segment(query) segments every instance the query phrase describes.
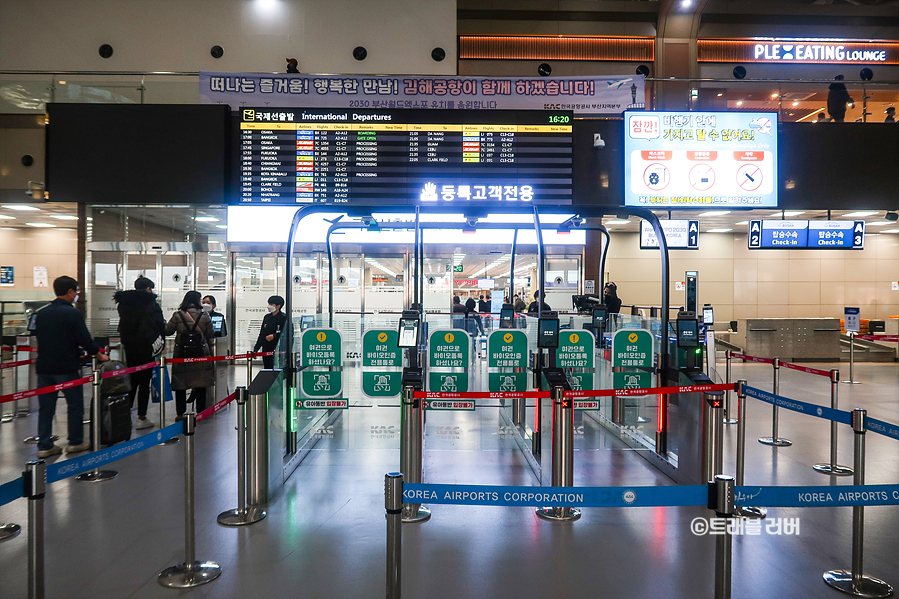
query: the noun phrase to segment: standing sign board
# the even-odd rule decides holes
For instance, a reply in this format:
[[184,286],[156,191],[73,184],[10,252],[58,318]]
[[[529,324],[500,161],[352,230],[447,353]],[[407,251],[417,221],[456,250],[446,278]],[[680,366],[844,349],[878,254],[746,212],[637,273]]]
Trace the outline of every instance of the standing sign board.
[[[305,398],[298,398],[296,405],[297,409],[348,409],[348,400],[340,397],[342,390],[342,370],[320,370],[306,369],[301,374],[301,390]],[[308,367],[340,367],[342,363],[342,341],[340,333],[333,329],[310,328],[304,331],[301,338],[301,364]]]
[[860,308],[856,307],[844,307],[844,328],[846,332],[851,332],[858,333],[860,330]]
[[[463,392],[468,392],[468,375],[467,370],[470,365],[471,347],[470,338],[466,332],[459,330],[436,330],[430,334],[428,346],[429,361],[428,390],[448,393]],[[450,369],[465,369],[465,371],[454,371]],[[457,409],[473,409],[473,405],[469,407]],[[444,407],[440,409],[454,409],[450,407]],[[435,369],[444,371],[435,373]]]
[[[503,368],[503,372],[492,372],[488,374],[488,391],[493,392],[518,392],[525,391],[527,387],[528,376],[524,370],[527,366],[527,336],[523,330],[493,330],[488,339],[488,368],[495,369]],[[511,372],[512,368],[523,370],[520,372]]]
[[617,331],[613,338],[612,361],[612,367],[638,367],[651,368],[653,364],[653,350],[652,335],[647,331],[640,329],[625,329]]
[[565,330],[560,332],[560,341],[557,353],[557,362],[559,367],[566,368],[585,368],[592,369],[595,365],[595,338],[588,330]]
[[[396,369],[402,366],[402,351],[398,344],[398,330],[377,330],[373,329],[364,333],[362,341],[362,369],[374,368],[376,370],[362,370],[362,386],[363,394],[372,397],[395,397],[401,392],[402,380],[402,372]],[[379,368],[393,368],[396,370],[380,370]]]

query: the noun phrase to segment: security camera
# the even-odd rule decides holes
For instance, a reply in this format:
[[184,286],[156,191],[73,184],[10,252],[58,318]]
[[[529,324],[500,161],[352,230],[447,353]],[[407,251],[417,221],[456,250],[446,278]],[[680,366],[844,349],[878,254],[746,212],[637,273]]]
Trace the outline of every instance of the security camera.
[[601,134],[595,133],[593,137],[593,147],[597,149],[603,149],[607,143],[602,139]]
[[890,221],[895,221],[899,220],[899,213],[892,211],[888,211],[885,216],[886,219]]
[[25,191],[25,195],[29,197],[33,197],[33,191],[32,189],[28,189]]

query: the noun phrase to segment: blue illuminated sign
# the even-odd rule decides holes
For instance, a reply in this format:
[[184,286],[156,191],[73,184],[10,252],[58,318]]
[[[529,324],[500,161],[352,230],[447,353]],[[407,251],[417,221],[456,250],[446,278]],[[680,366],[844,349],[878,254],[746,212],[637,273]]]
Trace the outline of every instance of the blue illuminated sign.
[[725,112],[625,112],[625,206],[664,206],[685,208],[736,207],[777,207],[777,113]]
[[751,220],[749,226],[748,249],[864,249],[865,221],[817,221],[795,220]]

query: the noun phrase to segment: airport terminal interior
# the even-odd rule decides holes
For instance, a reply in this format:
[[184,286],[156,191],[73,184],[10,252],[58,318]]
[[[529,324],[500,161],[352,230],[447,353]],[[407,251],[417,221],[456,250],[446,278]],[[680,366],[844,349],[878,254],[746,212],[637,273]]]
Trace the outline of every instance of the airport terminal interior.
[[[25,0],[0,5],[0,598],[94,599],[189,597],[429,598],[888,597],[899,579],[899,200],[896,171],[899,160],[899,3],[891,0],[660,0],[528,1],[256,0],[68,3]],[[72,304],[109,363],[82,356],[81,369],[64,375],[81,397],[86,451],[68,450],[69,409],[61,386],[36,364],[47,343],[72,344],[69,329],[47,335],[41,312],[59,296],[53,282],[65,275],[79,283]],[[136,341],[121,330],[121,291],[145,288],[148,278],[165,321],[176,319],[194,290],[213,308],[198,350],[186,332]],[[39,400],[57,402],[50,439],[62,452],[38,451]],[[205,400],[175,407],[188,370],[203,373]],[[128,394],[144,378],[152,391],[145,421]]]

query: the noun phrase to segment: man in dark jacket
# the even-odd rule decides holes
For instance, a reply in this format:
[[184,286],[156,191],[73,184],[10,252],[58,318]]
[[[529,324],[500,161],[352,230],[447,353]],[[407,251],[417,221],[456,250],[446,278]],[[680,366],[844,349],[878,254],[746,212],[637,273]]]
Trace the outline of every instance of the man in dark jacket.
[[[538,314],[541,310],[541,308],[537,305],[540,297],[540,291],[538,290],[534,292],[534,296],[535,300],[529,304],[527,311],[529,315]],[[544,301],[540,302],[541,306],[542,305],[542,312],[551,312],[551,307]]]
[[[255,345],[253,351],[273,352],[277,347],[278,342],[287,320],[287,317],[281,310],[284,304],[284,299],[279,296],[271,296],[268,300],[268,307],[269,313],[264,317],[261,329]],[[273,356],[263,356],[263,368],[270,369],[274,367],[274,360]]]
[[854,104],[843,81],[843,75],[837,75],[834,82],[829,87],[827,102],[828,112],[835,122],[844,122],[848,104],[852,107]]
[[[83,317],[72,304],[76,301],[80,289],[76,280],[66,275],[54,280],[53,285],[56,299],[36,313],[34,325],[38,344],[38,353],[36,367],[39,388],[62,384],[80,378],[80,360],[83,350],[91,355],[98,354],[99,361],[108,361],[108,356],[99,353],[99,348],[88,331]],[[66,453],[78,453],[90,449],[90,441],[84,442],[83,419],[83,390],[81,385],[62,390],[67,403],[68,429],[68,443]],[[52,425],[55,414],[58,391],[39,395],[38,446],[38,458],[45,458],[62,453],[62,448],[52,442]]]
[[[160,307],[153,292],[155,284],[149,279],[140,275],[135,282],[133,291],[117,291],[114,296],[119,316],[118,329],[124,349],[128,366],[138,366],[155,361],[154,344],[161,337],[164,344],[165,321]],[[138,401],[138,420],[135,429],[151,428],[153,424],[147,417],[152,376],[152,368],[130,374],[131,390],[129,394],[129,402],[133,409],[135,395]]]

